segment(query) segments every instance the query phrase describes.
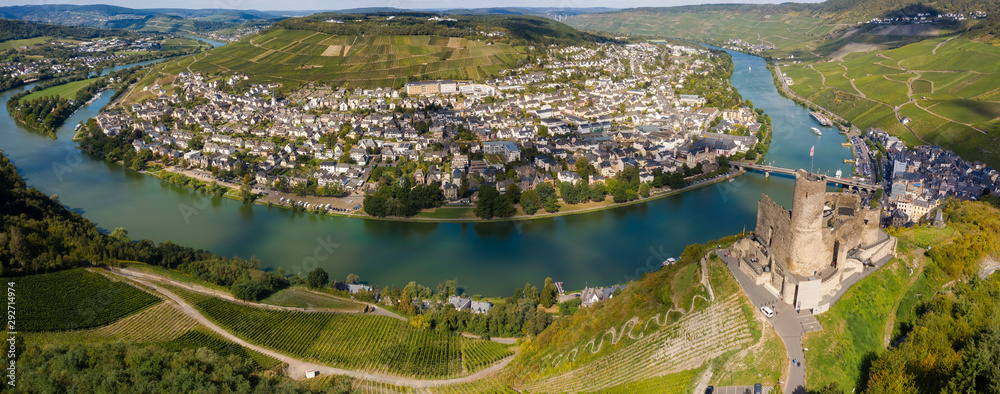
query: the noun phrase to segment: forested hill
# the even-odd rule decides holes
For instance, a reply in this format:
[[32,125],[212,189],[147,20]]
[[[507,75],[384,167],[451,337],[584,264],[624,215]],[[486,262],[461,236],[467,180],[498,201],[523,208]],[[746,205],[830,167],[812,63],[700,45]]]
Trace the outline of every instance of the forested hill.
[[45,36],[49,36],[61,38],[70,38],[84,40],[103,37],[118,37],[127,36],[134,34],[124,30],[87,27],[67,26],[32,22],[8,19],[0,19],[0,41],[23,39]]
[[583,45],[591,43],[610,41],[608,37],[581,31],[562,23],[544,17],[521,15],[450,15],[443,17],[433,13],[405,12],[358,14],[322,13],[300,18],[289,18],[276,23],[275,28],[316,31],[333,35],[346,36],[423,35],[427,35],[476,39],[486,38],[488,34],[499,32],[503,34],[493,36],[495,40],[509,42],[513,45],[525,44],[530,45]]
[[17,172],[15,167],[0,151],[0,276],[7,277],[54,271],[93,264],[117,264],[121,261],[137,261],[178,270],[210,282],[229,287],[240,284],[257,292],[253,298],[257,298],[286,285],[284,278],[259,270],[259,262],[252,258],[248,261],[240,258],[224,258],[203,250],[179,246],[169,242],[157,245],[148,240],[134,242],[128,238],[124,229],[116,229],[110,234],[104,234],[91,222],[60,204],[56,195],[50,197],[27,185]]

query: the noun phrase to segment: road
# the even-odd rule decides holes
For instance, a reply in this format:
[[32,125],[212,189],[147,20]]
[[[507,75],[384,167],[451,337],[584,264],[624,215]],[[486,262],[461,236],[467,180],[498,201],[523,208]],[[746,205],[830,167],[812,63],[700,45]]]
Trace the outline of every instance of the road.
[[109,271],[139,283],[161,293],[173,301],[178,309],[212,331],[241,346],[276,359],[288,365],[287,376],[293,379],[300,380],[305,378],[306,371],[311,370],[319,371],[321,375],[343,375],[370,381],[408,387],[421,388],[467,383],[481,379],[498,371],[507,365],[516,355],[519,349],[515,347],[515,355],[510,356],[490,367],[464,377],[444,380],[425,380],[408,378],[390,375],[340,369],[311,363],[284,355],[249,343],[237,337],[210,321],[182,298],[170,291],[150,281],[127,272],[117,271]]
[[[249,306],[265,309],[302,312],[307,313],[318,313],[329,312],[349,314],[361,314],[362,310],[357,308],[337,310],[333,309],[321,310],[314,310],[302,308],[281,306],[238,300],[229,293],[183,282],[159,275],[143,272],[129,268],[122,268],[120,269],[109,269],[111,272],[133,278],[138,278],[170,285],[206,295]],[[374,304],[353,300],[349,300],[361,306],[366,305],[374,310],[368,314],[385,316],[404,321],[409,321],[407,319],[378,306]],[[314,293],[335,298],[340,298],[328,294],[315,292]]]
[[788,378],[785,384],[784,394],[806,394],[805,379],[806,363],[804,355],[804,350],[801,338],[807,324],[816,321],[810,312],[804,311],[799,313],[790,305],[780,300],[777,295],[762,287],[755,284],[740,271],[734,258],[729,257],[726,250],[716,250],[719,256],[726,264],[743,289],[749,299],[756,309],[767,304],[777,314],[768,320],[782,340],[786,348],[789,361],[794,360],[802,365],[789,365]]

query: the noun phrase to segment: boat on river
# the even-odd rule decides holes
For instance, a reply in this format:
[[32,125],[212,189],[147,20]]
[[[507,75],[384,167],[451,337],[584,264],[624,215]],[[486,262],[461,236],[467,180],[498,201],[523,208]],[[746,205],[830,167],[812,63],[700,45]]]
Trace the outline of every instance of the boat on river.
[[822,133],[819,129],[815,127],[811,127],[810,129],[812,132],[813,133],[817,135],[817,136],[821,136],[822,134]]

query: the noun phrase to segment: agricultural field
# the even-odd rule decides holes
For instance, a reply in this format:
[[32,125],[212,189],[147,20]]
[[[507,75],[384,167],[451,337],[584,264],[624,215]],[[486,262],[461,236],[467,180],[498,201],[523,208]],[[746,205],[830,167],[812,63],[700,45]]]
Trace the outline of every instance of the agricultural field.
[[513,354],[512,350],[503,346],[497,346],[497,343],[486,340],[462,340],[462,359],[465,369],[469,371],[474,371],[483,369]]
[[113,281],[100,274],[81,269],[73,269],[53,273],[11,278],[2,278],[2,283],[14,283],[14,287],[18,306],[18,331],[52,331],[75,330],[103,326],[143,310],[159,302],[159,298],[122,281]]
[[59,39],[49,36],[44,36],[40,37],[37,37],[25,39],[13,40],[9,40],[0,42],[0,50],[13,49],[28,46],[44,44],[54,41],[75,43],[78,40],[68,39]]
[[176,351],[187,348],[191,348],[195,349],[206,348],[219,355],[226,356],[235,355],[245,359],[251,359],[260,368],[266,370],[273,369],[281,365],[280,361],[260,353],[245,348],[235,343],[231,342],[212,332],[205,328],[199,327],[188,331],[182,335],[170,341],[160,343],[161,347],[169,351]]
[[211,48],[211,45],[199,40],[186,37],[175,37],[166,39],[161,42],[161,48],[163,51],[186,50],[202,48]]
[[[575,392],[594,391],[625,392],[651,390],[658,392],[690,392],[696,383],[690,378],[711,368],[714,373],[711,384],[722,385],[763,383],[776,385],[784,372],[786,364],[784,346],[772,329],[758,319],[724,264],[716,260],[708,264],[709,270],[706,274],[716,294],[713,302],[701,282],[702,270],[698,263],[678,264],[647,275],[614,298],[561,319],[543,333],[522,345],[522,353],[504,371],[504,376],[516,389],[534,392]],[[692,247],[681,256],[682,261],[697,262],[707,249]]]
[[409,80],[432,79],[466,79],[481,80],[513,65],[523,57],[520,51],[506,44],[489,45],[484,42],[456,38],[432,36],[370,36],[358,37],[338,36],[312,31],[274,28],[257,35],[249,36],[238,42],[210,50],[206,54],[174,60],[162,67],[163,74],[176,74],[183,71],[203,72],[207,74],[240,72],[254,77],[255,81],[280,83],[287,86],[297,86],[307,82],[320,82],[337,86],[360,87],[373,87],[377,86],[398,87]]
[[705,11],[699,12],[675,12],[659,9],[636,9],[623,12],[585,14],[573,16],[564,22],[569,25],[583,30],[602,31],[637,34],[670,38],[678,38],[701,42],[723,42],[731,38],[740,38],[753,44],[771,44],[783,51],[798,49],[809,42],[833,32],[839,27],[821,18],[752,12],[739,13],[726,11],[722,12]]
[[618,393],[650,393],[675,394],[681,394],[691,392],[690,388],[695,385],[700,372],[699,368],[680,372],[633,382],[626,383],[601,390],[592,392],[595,393],[607,394]]
[[[175,288],[170,289],[185,298],[215,323],[247,341],[294,357],[338,367],[422,378],[447,378],[463,375],[485,367],[484,360],[508,351],[506,346],[492,342],[473,344],[468,363],[463,363],[464,342],[473,341],[454,334],[416,328],[405,322],[385,316],[365,316],[319,312],[313,313],[266,310],[237,304]],[[477,369],[466,369],[467,365]]]
[[[977,160],[995,167],[1000,165],[1000,48],[960,38],[930,38],[903,47],[847,55],[842,60],[793,63],[783,60],[781,70],[794,80],[791,90],[799,95],[842,116],[861,128],[877,127],[890,132],[910,145],[933,144],[952,150],[967,160]],[[904,125],[899,121],[904,117],[909,118],[909,124]],[[899,108],[899,116],[893,111]]]
[[260,302],[262,303],[279,306],[293,307],[309,309],[362,310],[362,305],[351,301],[329,295],[319,294],[300,288],[288,288],[278,291]]
[[73,100],[77,92],[95,82],[97,78],[88,79],[77,81],[51,87],[32,93],[22,98],[21,101],[32,100],[38,98],[49,96],[56,96]]

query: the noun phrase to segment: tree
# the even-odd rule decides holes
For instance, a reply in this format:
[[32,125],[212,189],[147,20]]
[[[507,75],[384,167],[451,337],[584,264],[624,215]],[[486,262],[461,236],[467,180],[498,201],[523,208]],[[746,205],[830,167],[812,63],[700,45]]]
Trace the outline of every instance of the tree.
[[536,287],[530,284],[531,283],[526,283],[523,290],[524,298],[529,300],[531,306],[537,305],[539,301],[539,293]]
[[531,215],[535,214],[540,207],[541,207],[541,203],[538,195],[535,190],[528,190],[521,194],[520,202],[522,209],[526,214]]
[[128,234],[127,230],[125,228],[121,227],[117,227],[112,231],[111,236],[112,237],[122,241],[128,242],[129,241]]
[[596,182],[591,188],[589,193],[589,197],[591,201],[598,202],[603,202],[606,198],[606,191],[605,186],[603,182]]
[[307,281],[308,287],[313,289],[325,287],[329,281],[329,277],[326,271],[321,268],[316,268],[308,274]]
[[251,183],[253,179],[252,175],[248,173],[243,178],[243,182],[240,189],[240,195],[242,203],[247,204],[252,203],[254,199],[251,190]]
[[541,293],[540,297],[540,301],[543,307],[549,308],[556,303],[558,296],[558,291],[555,285],[550,277],[545,278],[545,284]]
[[256,301],[262,299],[267,292],[261,285],[254,281],[249,279],[247,279],[233,285],[231,288],[231,292],[234,297],[241,300]]
[[543,125],[539,125],[538,127],[537,125],[537,136],[545,138],[549,136],[549,131],[547,126]]
[[507,188],[504,194],[510,202],[512,204],[519,204],[522,193],[520,187],[516,184],[510,184]]
[[359,284],[360,282],[360,277],[357,275],[353,273],[349,274],[348,274],[345,282],[349,284]]
[[501,196],[493,185],[486,184],[480,187],[479,192],[479,199],[474,210],[475,216],[485,219],[490,219],[495,216],[498,217],[512,217],[515,211],[509,199]]
[[646,198],[644,197],[649,197],[650,192],[650,188],[648,183],[641,183],[639,187],[638,193],[641,197]]
[[539,185],[535,189],[538,194],[538,197],[541,202],[543,208],[548,212],[557,212],[559,208],[558,202],[554,188],[551,184],[546,182]]

